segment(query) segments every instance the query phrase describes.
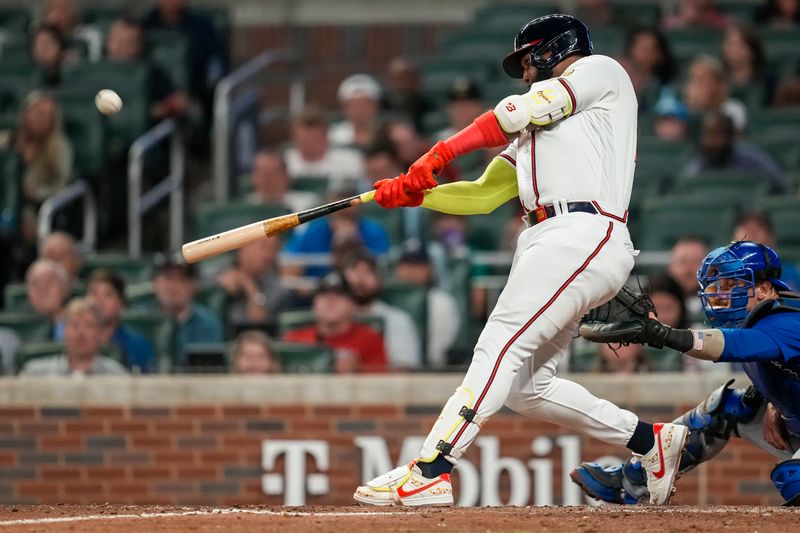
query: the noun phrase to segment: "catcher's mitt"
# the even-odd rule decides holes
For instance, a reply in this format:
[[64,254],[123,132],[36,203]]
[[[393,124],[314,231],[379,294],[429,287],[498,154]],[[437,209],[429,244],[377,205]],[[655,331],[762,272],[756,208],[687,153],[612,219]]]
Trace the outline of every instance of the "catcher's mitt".
[[624,286],[613,299],[598,307],[593,309],[582,319],[579,331],[580,335],[590,341],[602,343],[619,343],[625,345],[632,343],[643,344],[649,344],[659,347],[663,347],[663,339],[654,338],[653,329],[660,329],[661,323],[651,318],[651,313],[655,314],[655,307],[648,295]]

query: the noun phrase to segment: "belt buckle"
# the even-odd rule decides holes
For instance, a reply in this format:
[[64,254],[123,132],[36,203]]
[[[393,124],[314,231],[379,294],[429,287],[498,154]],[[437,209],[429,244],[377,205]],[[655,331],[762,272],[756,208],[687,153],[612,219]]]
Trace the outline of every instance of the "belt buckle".
[[535,218],[537,223],[541,222],[546,219],[548,218],[547,213],[544,207],[537,207],[533,212]]

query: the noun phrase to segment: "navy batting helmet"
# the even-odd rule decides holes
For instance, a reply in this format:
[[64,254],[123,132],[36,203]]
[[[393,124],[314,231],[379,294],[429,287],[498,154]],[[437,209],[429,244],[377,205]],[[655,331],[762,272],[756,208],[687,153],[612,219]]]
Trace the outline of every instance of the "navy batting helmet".
[[514,41],[514,51],[505,57],[502,63],[504,71],[512,78],[522,78],[523,72],[521,61],[525,54],[530,54],[532,65],[541,70],[547,70],[551,69],[565,58],[576,53],[583,53],[590,56],[593,52],[593,47],[589,31],[586,25],[573,16],[562,14],[553,14],[536,18],[524,25],[518,33]]

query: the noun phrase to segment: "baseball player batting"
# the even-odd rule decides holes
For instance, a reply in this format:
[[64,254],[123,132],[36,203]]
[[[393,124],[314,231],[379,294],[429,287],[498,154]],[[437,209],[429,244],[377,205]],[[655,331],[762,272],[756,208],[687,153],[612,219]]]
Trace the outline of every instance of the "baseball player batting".
[[[528,418],[561,424],[610,444],[626,446],[641,457],[652,504],[664,504],[669,500],[688,430],[684,425],[643,423],[636,415],[592,395],[582,386],[555,376],[558,363],[564,357],[582,315],[616,296],[633,267],[635,251],[626,226],[628,205],[632,189],[636,146],[637,102],[630,79],[623,68],[610,57],[595,55],[587,26],[572,16],[557,14],[536,18],[522,27],[515,39],[513,52],[502,61],[507,75],[524,80],[529,89],[526,94],[509,96],[457,134],[437,144],[399,177],[377,182],[375,200],[384,207],[422,207],[463,216],[490,212],[517,195],[525,209],[529,227],[520,235],[507,284],[481,334],[465,378],[446,404],[424,443],[418,459],[378,477],[356,490],[354,500],[370,505],[453,505],[450,471],[477,436],[481,426],[504,405]],[[479,180],[438,186],[435,178],[454,157],[482,148],[507,145],[506,150],[493,160]]]
[[[581,334],[592,340],[599,341],[646,343],[671,347],[699,359],[742,364],[753,385],[746,389],[730,389],[732,380],[714,391],[705,401],[675,420],[693,430],[679,467],[682,474],[721,453],[732,435],[740,436],[779,460],[769,476],[787,505],[800,506],[800,348],[800,298],[781,279],[781,264],[778,255],[769,247],[750,241],[741,241],[713,250],[705,259],[697,275],[705,313],[714,330],[674,330],[652,318],[642,322],[639,329],[620,324],[588,325],[581,328]],[[641,465],[633,458],[622,465],[605,468],[596,463],[584,463],[570,474],[589,496],[608,502],[634,504],[648,497]]]

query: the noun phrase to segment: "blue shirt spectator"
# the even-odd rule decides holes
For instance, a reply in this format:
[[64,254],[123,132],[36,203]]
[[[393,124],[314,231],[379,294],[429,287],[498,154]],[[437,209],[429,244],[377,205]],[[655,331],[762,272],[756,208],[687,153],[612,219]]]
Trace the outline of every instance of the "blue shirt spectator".
[[100,311],[105,321],[104,326],[108,340],[108,344],[121,351],[123,364],[130,370],[146,373],[155,372],[155,352],[152,342],[143,336],[130,330],[121,323],[121,315],[125,307],[125,285],[123,279],[115,272],[104,269],[99,269],[92,272],[87,285],[87,296]]
[[[378,223],[370,219],[358,217],[356,211],[351,208],[334,214],[329,217],[312,221],[304,231],[295,234],[286,244],[284,251],[291,254],[333,253],[336,244],[346,241],[354,247],[364,246],[374,255],[382,255],[388,252],[390,247],[389,237],[384,228]],[[321,277],[331,271],[330,267],[314,266],[306,269],[305,274],[309,276]]]
[[175,326],[171,357],[173,365],[181,369],[186,363],[187,347],[193,343],[218,343],[223,341],[223,328],[221,318],[195,301],[196,285],[194,267],[178,256],[157,259],[158,270],[154,280],[155,293],[161,309],[168,319],[172,320]]

